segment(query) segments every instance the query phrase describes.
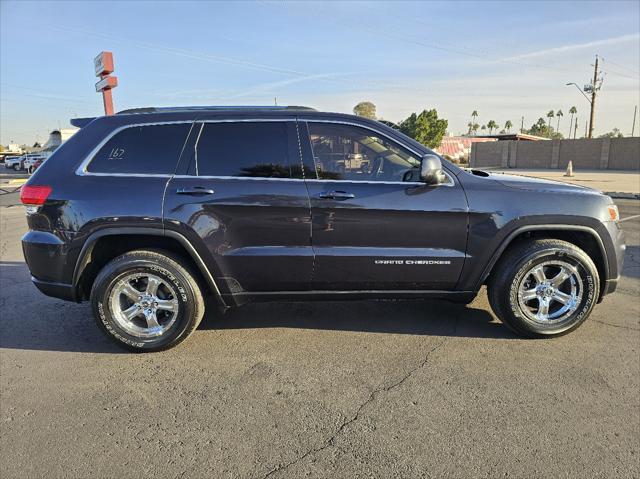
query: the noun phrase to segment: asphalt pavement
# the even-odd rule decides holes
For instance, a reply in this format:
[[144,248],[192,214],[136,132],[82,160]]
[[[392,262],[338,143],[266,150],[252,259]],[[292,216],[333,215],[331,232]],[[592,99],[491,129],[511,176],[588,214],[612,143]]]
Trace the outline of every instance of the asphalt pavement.
[[[138,478],[143,477],[206,478],[513,477],[640,477],[640,217],[640,200],[619,200],[628,247],[620,290],[597,306],[591,318],[574,333],[552,340],[524,340],[513,335],[493,317],[484,292],[468,307],[442,301],[251,304],[223,316],[210,312],[194,335],[176,349],[156,354],[126,354],[106,340],[94,325],[88,305],[64,302],[41,295],[30,282],[18,241],[27,228],[22,206],[0,206],[0,477],[5,478]],[[4,195],[7,204],[15,203],[16,192]]]

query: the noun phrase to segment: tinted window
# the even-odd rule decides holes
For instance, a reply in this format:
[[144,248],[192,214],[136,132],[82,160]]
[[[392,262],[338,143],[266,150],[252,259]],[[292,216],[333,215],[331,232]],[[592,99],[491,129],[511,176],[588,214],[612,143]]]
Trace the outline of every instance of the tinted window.
[[318,179],[329,179],[359,181],[419,181],[420,160],[397,144],[368,129],[347,125],[324,123],[308,123],[309,134]]
[[88,172],[112,173],[173,174],[191,125],[192,124],[171,124],[169,125],[160,125],[140,126],[127,128],[118,133],[107,142],[94,157],[87,168]]
[[[289,143],[287,122],[237,122],[205,123],[196,148],[197,158],[197,174],[203,176],[273,177],[278,178],[298,177],[297,172],[291,172],[289,157]],[[299,171],[301,166],[296,166]]]

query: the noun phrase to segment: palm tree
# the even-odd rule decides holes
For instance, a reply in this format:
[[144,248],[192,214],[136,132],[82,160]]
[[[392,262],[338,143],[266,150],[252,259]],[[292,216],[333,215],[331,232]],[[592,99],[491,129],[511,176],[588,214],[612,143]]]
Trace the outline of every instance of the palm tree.
[[487,127],[489,130],[489,132],[491,135],[493,130],[498,128],[498,124],[493,120],[491,120],[487,123]]
[[471,135],[473,128],[473,124],[474,123],[470,122],[467,124],[468,128],[468,135]]
[[486,125],[482,125],[481,128],[481,130],[486,130],[487,128],[487,126]]
[[551,110],[546,114],[547,118],[549,118],[548,123],[548,135],[550,138],[551,134],[551,121],[555,114],[553,110]]
[[508,119],[505,123],[505,128],[508,133],[510,132],[510,130],[513,126],[512,122],[509,120]]
[[472,122],[475,123],[475,121],[478,116],[478,112],[475,110],[474,110],[471,115],[472,119]]
[[575,106],[572,106],[569,111],[569,112],[571,115],[570,127],[569,132],[569,138],[571,138],[571,131],[573,122],[573,118],[576,113],[577,115],[577,110]]
[[557,125],[556,132],[559,132],[559,126],[560,118],[563,117],[563,113],[562,110],[558,110],[556,113],[557,121]]
[[481,126],[477,123],[473,123],[472,129],[474,133],[474,135],[477,135],[477,132],[480,127]]

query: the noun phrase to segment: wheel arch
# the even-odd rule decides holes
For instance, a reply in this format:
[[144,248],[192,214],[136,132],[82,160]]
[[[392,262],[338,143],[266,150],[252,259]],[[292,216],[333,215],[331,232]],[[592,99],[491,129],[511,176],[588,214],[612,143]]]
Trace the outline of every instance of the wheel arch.
[[75,265],[73,276],[73,286],[76,292],[76,297],[80,299],[87,297],[92,283],[102,266],[112,259],[124,253],[135,249],[152,248],[164,249],[177,254],[185,259],[199,276],[209,292],[214,296],[221,307],[225,308],[226,304],[214,279],[202,258],[186,237],[175,231],[158,228],[105,228],[91,234],[84,243]]
[[600,236],[594,229],[587,226],[575,225],[551,224],[547,225],[531,225],[519,227],[509,234],[502,242],[483,271],[478,287],[488,281],[496,266],[507,250],[522,241],[530,239],[556,239],[566,241],[580,248],[590,255],[597,268],[600,278],[600,300],[603,295],[603,290],[609,277],[607,252],[604,244]]

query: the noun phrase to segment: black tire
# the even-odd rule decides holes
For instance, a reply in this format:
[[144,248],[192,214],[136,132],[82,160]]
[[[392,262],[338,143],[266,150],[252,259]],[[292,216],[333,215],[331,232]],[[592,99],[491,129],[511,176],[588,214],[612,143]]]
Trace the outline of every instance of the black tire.
[[[102,331],[118,345],[130,351],[139,352],[149,352],[165,350],[175,346],[184,340],[196,329],[204,315],[205,307],[201,289],[193,273],[180,264],[180,259],[168,252],[160,250],[136,250],[124,254],[110,261],[99,273],[93,284],[90,297],[95,320]],[[167,293],[163,296],[174,302],[176,313],[153,309],[153,317],[164,315],[170,316],[171,321],[167,320],[167,329],[154,337],[142,337],[126,329],[122,319],[122,313],[114,312],[113,305],[125,300],[133,301],[114,290],[117,286],[121,286],[125,278],[140,276],[143,288],[145,274],[160,279],[162,283],[155,294],[160,297],[162,287]],[[132,320],[139,329],[144,329],[146,320],[138,316]],[[140,302],[129,306],[142,307]]]
[[[543,239],[524,242],[508,250],[499,261],[488,284],[488,296],[491,307],[500,320],[517,334],[525,337],[534,338],[552,337],[566,334],[576,329],[587,319],[598,300],[600,281],[597,269],[590,257],[581,249],[568,242],[552,239]],[[572,274],[571,278],[563,282],[561,286],[550,284],[551,288],[546,290],[547,282],[535,282],[533,271],[539,267],[553,275],[554,267],[559,272],[561,265],[565,265]],[[529,289],[529,283],[536,286],[529,291],[541,291],[541,297],[548,293],[551,298],[549,309],[550,315],[559,313],[558,319],[544,321],[537,317],[542,304],[538,298],[523,303],[524,293],[520,288]],[[572,299],[566,303],[571,305],[563,315],[559,314],[566,305],[553,299],[553,291],[573,294]]]

